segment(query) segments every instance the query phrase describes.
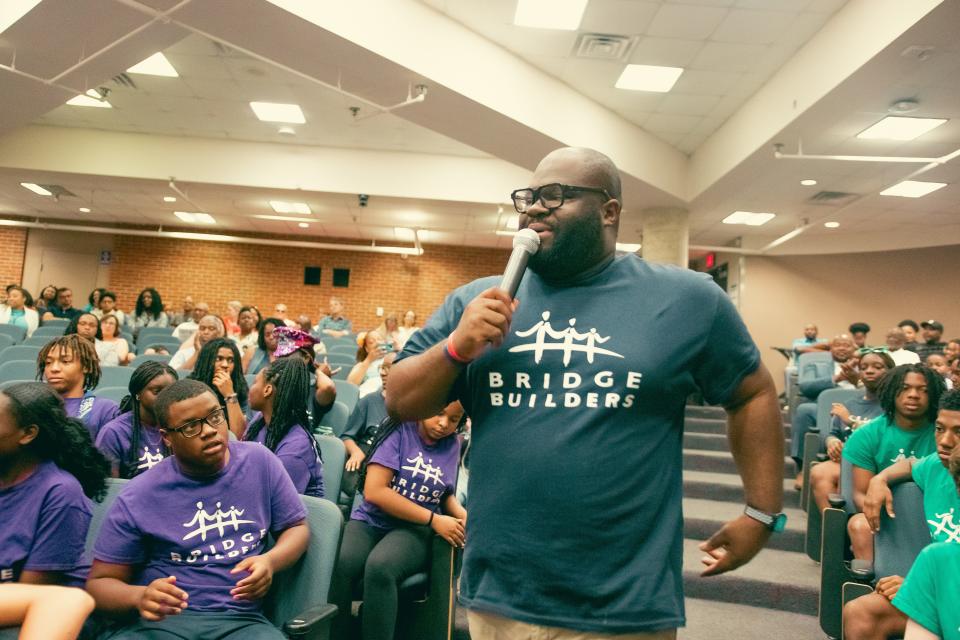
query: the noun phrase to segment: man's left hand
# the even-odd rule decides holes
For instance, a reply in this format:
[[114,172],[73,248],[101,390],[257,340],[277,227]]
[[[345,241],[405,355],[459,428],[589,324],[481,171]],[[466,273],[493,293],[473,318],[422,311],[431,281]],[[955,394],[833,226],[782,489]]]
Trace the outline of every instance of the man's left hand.
[[718,575],[735,569],[747,563],[762,549],[770,534],[770,530],[761,523],[746,515],[742,515],[736,519],[728,522],[707,541],[700,544],[699,548],[707,554],[701,560],[706,567],[700,576],[709,576]]
[[231,570],[232,575],[243,571],[250,572],[247,576],[238,581],[235,587],[231,590],[231,594],[235,600],[259,600],[266,596],[272,583],[273,569],[272,562],[268,556],[264,555],[246,557]]

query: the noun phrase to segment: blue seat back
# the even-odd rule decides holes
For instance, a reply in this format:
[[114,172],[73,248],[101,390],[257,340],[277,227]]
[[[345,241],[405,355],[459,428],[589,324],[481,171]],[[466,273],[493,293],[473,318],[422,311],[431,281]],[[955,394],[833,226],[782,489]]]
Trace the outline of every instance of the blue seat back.
[[95,392],[95,396],[97,397],[110,399],[119,405],[121,401],[125,396],[129,395],[129,391],[127,387],[112,386],[110,387],[98,387]]
[[923,505],[923,493],[914,482],[905,482],[892,487],[894,511],[897,517],[890,519],[885,510],[881,511],[880,531],[874,537],[875,553],[874,570],[877,578],[894,575],[906,576],[916,557],[923,548],[931,542],[931,538]]
[[115,478],[107,478],[107,494],[101,502],[94,502],[93,515],[88,532],[85,545],[85,556],[92,561],[92,554],[97,536],[107,513],[111,505],[118,495],[128,480]]
[[4,333],[0,333],[0,351],[5,348],[14,345],[16,341],[14,339],[11,335]]
[[829,351],[804,353],[800,355],[797,362],[798,384],[801,394],[810,397],[815,397],[817,393],[811,393],[809,385],[813,384],[821,389],[832,386],[832,381],[834,364],[832,355]]
[[0,334],[8,336],[13,339],[13,343],[18,343],[23,341],[26,336],[26,329],[17,325],[5,324],[0,324]]
[[840,493],[846,502],[844,508],[848,515],[853,515],[859,512],[855,505],[854,498],[853,467],[852,463],[844,457],[841,457]]
[[338,437],[343,433],[346,428],[350,413],[345,404],[337,400],[328,412],[323,417],[320,422],[320,426],[330,427],[334,435]]
[[334,379],[334,383],[336,387],[336,400],[344,403],[347,407],[349,413],[352,413],[358,402],[359,398],[359,387],[356,385],[345,380]]
[[35,338],[45,336],[49,339],[56,337],[63,336],[66,325],[62,326],[56,325],[44,325],[35,330],[31,337]]
[[151,342],[161,338],[170,338],[175,339],[173,333],[174,329],[171,327],[143,327],[137,334],[137,342],[138,344]]
[[134,358],[128,366],[133,369],[135,369],[141,364],[148,361],[153,361],[165,363],[169,363],[172,356],[166,355],[151,354],[149,355],[139,355]]
[[327,348],[327,352],[328,356],[336,355],[349,357],[354,359],[358,348],[355,344],[338,343]]
[[133,368],[129,367],[111,366],[103,366],[101,369],[101,375],[98,388],[117,387],[128,387],[130,378],[133,372]]
[[19,360],[28,360],[36,362],[38,356],[41,348],[36,346],[30,345],[17,344],[4,348],[0,353],[0,363],[5,362]]
[[324,493],[327,498],[335,503],[339,500],[346,458],[346,450],[343,442],[337,437],[329,435],[317,434],[315,437],[321,452],[323,463]]
[[35,381],[37,368],[35,360],[13,360],[0,363],[0,382],[13,381]]
[[[256,374],[245,374],[244,377],[248,387],[252,387],[254,383],[256,378]],[[312,388],[308,394],[308,398],[312,396],[313,390]]]
[[181,347],[181,342],[172,336],[154,336],[150,339],[146,339],[142,336],[136,341],[136,352],[142,355],[147,348],[158,345],[162,345],[173,355]]
[[53,318],[42,321],[41,326],[46,327],[50,327],[54,326],[61,327],[64,329],[70,324],[70,320],[65,318]]
[[834,403],[844,403],[855,398],[864,392],[862,390],[833,388],[824,391],[817,397],[817,406],[816,427],[820,436],[821,450],[825,450],[825,442],[830,433],[832,426],[832,421],[831,408]]
[[27,338],[20,344],[23,346],[34,346],[38,348],[38,350],[53,340],[64,334],[54,335],[39,335],[35,334],[29,338]]

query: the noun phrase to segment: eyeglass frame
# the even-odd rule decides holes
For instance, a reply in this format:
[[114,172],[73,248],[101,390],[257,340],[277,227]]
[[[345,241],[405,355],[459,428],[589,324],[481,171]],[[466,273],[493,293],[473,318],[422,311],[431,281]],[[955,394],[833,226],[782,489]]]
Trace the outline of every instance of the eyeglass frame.
[[[549,183],[536,188],[525,188],[517,189],[511,192],[511,199],[514,205],[515,210],[520,214],[524,214],[528,212],[528,208],[523,211],[520,210],[517,200],[517,194],[521,192],[530,192],[532,197],[528,207],[538,202],[546,209],[550,211],[561,208],[565,202],[568,192],[577,192],[598,193],[604,195],[607,200],[614,199],[605,188],[570,185],[566,185],[561,183]],[[560,201],[558,205],[549,208],[541,199],[541,194],[542,190],[549,187],[560,187]]]
[[[191,439],[198,436],[202,433],[204,423],[216,429],[224,423],[214,424],[210,421],[212,415],[219,413],[223,421],[227,421],[227,414],[220,406],[203,417],[191,420],[175,428],[164,428],[163,431],[170,433],[180,433],[184,438]],[[199,430],[192,435],[187,435],[186,430],[195,424],[199,424]]]

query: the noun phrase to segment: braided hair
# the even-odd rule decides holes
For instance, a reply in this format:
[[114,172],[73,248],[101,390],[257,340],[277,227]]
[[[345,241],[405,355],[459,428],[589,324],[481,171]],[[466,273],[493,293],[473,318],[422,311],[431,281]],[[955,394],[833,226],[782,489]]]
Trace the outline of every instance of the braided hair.
[[44,460],[50,460],[77,479],[85,495],[99,501],[104,496],[106,489],[106,478],[109,474],[110,464],[100,451],[95,448],[89,433],[80,420],[68,417],[61,399],[58,394],[45,384],[34,382],[23,382],[11,385],[0,391],[9,401],[14,420],[20,428],[35,425],[38,429],[38,436],[24,447],[29,452]]
[[222,407],[225,407],[225,400],[213,383],[214,374],[216,369],[216,360],[219,349],[224,348],[230,349],[234,358],[234,366],[231,376],[234,391],[237,395],[237,400],[242,407],[246,407],[248,395],[248,387],[242,369],[241,355],[234,341],[226,338],[215,338],[203,346],[198,354],[194,370],[188,378],[200,381],[211,387]]
[[[175,382],[179,379],[176,371],[166,363],[155,361],[146,361],[137,367],[131,375],[128,386],[129,395],[125,396],[120,403],[120,413],[132,412],[132,428],[130,457],[125,463],[121,463],[121,478],[131,478],[135,475],[139,460],[137,455],[140,447],[141,427],[139,394],[155,379],[160,376],[167,375],[171,376]],[[165,446],[161,443],[165,457],[169,454]]]
[[902,391],[907,375],[914,373],[924,376],[928,397],[927,420],[932,423],[936,420],[940,399],[945,390],[945,381],[934,371],[922,364],[905,364],[896,367],[885,374],[881,380],[877,390],[877,396],[886,417],[891,423],[895,419],[896,409],[896,400]]
[[286,357],[278,359],[263,369],[264,381],[274,386],[274,394],[271,400],[273,409],[270,425],[266,425],[262,418],[250,425],[244,437],[245,440],[254,440],[263,428],[268,428],[264,443],[271,451],[275,451],[291,429],[299,426],[307,433],[319,457],[319,451],[312,435],[308,429],[309,419],[307,412],[307,400],[311,390],[309,369],[300,357]]
[[101,374],[100,364],[93,342],[81,337],[75,333],[55,338],[46,344],[40,351],[37,358],[37,370],[36,379],[39,381],[43,379],[46,361],[52,349],[58,348],[61,355],[67,350],[75,357],[79,359],[84,373],[83,391],[86,392],[97,387]]

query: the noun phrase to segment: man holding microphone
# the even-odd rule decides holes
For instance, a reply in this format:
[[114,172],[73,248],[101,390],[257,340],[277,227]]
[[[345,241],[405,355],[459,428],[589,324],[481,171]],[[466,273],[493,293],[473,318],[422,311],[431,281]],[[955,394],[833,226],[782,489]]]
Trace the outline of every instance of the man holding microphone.
[[782,527],[783,436],[776,391],[757,349],[728,297],[707,276],[682,269],[646,263],[635,255],[616,255],[615,246],[621,210],[620,175],[608,157],[589,149],[562,148],[547,155],[535,171],[530,187],[512,193],[522,228],[536,232],[540,244],[513,300],[494,277],[477,280],[453,291],[423,329],[410,338],[392,370],[385,403],[393,418],[410,419],[434,415],[452,398],[460,399],[472,420],[470,514],[461,590],[474,640],[540,637],[547,630],[557,638],[673,638],[685,621],[682,588],[682,437],[685,398],[695,389],[729,412],[729,440],[745,485],[746,511],[703,544],[705,575],[715,575],[745,564],[761,549],[771,531]]

